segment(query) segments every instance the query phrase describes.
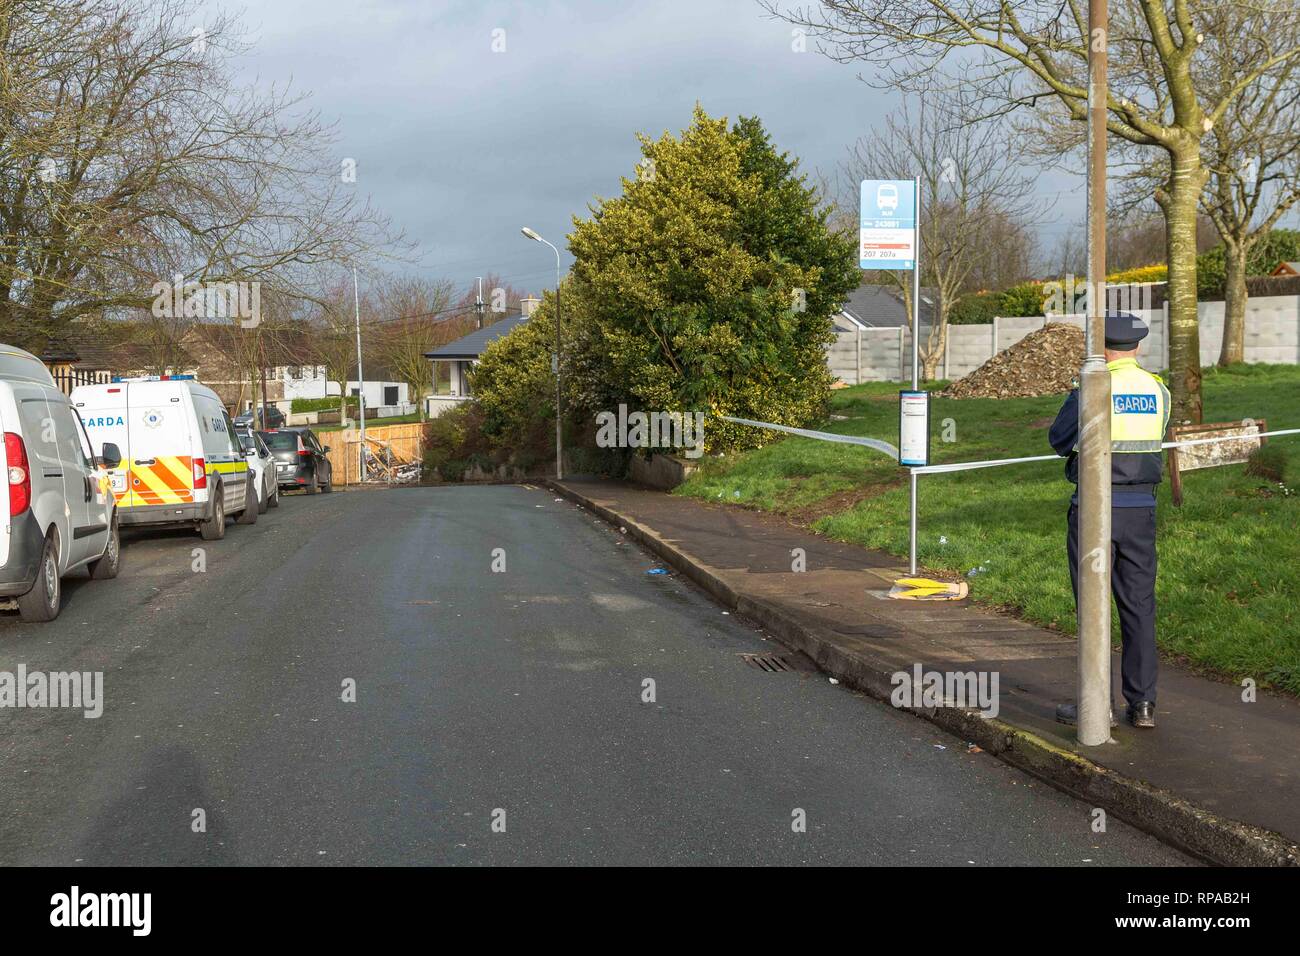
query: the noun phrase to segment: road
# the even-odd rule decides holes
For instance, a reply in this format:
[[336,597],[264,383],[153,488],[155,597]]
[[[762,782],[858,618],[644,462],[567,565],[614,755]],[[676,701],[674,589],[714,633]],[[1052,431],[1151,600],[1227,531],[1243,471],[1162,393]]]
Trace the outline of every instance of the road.
[[[363,491],[288,497],[254,527],[232,527],[220,543],[184,531],[128,535],[118,581],[67,580],[65,613],[52,625],[25,625],[13,613],[0,614],[0,671],[103,671],[104,713],[95,720],[71,710],[0,710],[0,865],[40,864],[988,864],[1139,865],[1188,863],[1187,858],[1115,820],[1095,834],[1089,808],[912,717],[807,672],[770,673],[748,665],[742,655],[782,650],[677,576],[648,574],[656,562],[616,530],[539,487],[492,486]],[[505,571],[491,571],[496,548],[504,549]],[[654,681],[654,702],[642,700],[645,679]],[[343,700],[345,681],[355,681],[355,702]]]

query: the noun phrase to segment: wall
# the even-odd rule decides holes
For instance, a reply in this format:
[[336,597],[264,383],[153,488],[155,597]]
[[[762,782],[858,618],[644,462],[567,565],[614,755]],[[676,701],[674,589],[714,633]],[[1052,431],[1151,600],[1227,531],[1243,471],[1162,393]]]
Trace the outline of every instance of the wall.
[[[305,366],[298,369],[281,368],[276,370],[283,383],[283,392],[285,400],[323,398],[327,396],[326,372],[324,366]],[[295,378],[294,371],[298,373]]]
[[[937,372],[941,378],[957,379],[976,369],[996,353],[1005,350],[1049,322],[1084,326],[1084,316],[1058,316],[1047,319],[1043,317],[1004,317],[985,325],[949,326],[947,353]],[[1252,297],[1247,306],[1245,356],[1247,362],[1300,364],[1300,296]],[[896,328],[868,328],[861,332],[861,381],[910,381],[911,338],[909,330]],[[1164,309],[1132,310],[1148,324],[1150,332],[1140,351],[1139,363],[1154,372],[1167,369],[1167,318]],[[1217,362],[1222,338],[1224,302],[1204,302],[1199,304],[1201,364],[1206,367]],[[828,351],[828,363],[833,373],[848,384],[857,384],[856,333],[841,332]]]
[[435,395],[426,396],[424,400],[425,404],[426,416],[431,419],[439,416],[463,403],[472,400],[467,397]]
[[[408,384],[393,382],[365,381],[364,386],[364,392],[365,402],[368,408],[374,408],[385,405],[384,394],[385,386],[398,388],[397,404],[402,405],[409,404],[409,389]],[[327,394],[336,397],[339,393],[339,387],[337,382],[328,382],[327,387]],[[348,393],[353,395],[358,387],[358,381],[348,381]]]

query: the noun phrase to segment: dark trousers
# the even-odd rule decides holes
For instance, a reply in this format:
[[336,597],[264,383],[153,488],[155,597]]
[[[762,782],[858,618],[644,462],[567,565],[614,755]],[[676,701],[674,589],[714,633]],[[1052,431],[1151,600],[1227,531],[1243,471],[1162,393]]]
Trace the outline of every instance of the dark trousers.
[[[1122,693],[1129,704],[1156,700],[1157,657],[1155,634],[1155,589],[1157,570],[1155,507],[1120,508],[1112,508],[1111,582],[1113,595],[1118,608],[1122,640]],[[1072,584],[1077,608],[1078,596],[1078,505],[1071,504],[1068,514],[1067,550]]]

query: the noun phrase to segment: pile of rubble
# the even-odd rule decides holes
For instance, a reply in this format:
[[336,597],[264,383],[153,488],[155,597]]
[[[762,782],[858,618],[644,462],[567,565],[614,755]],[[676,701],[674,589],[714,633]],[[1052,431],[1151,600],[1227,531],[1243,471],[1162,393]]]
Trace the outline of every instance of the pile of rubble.
[[1072,389],[1085,356],[1084,336],[1082,330],[1072,325],[1053,323],[1031,333],[1014,345],[996,355],[977,369],[952,384],[940,394],[948,398],[1020,398],[1064,393]]

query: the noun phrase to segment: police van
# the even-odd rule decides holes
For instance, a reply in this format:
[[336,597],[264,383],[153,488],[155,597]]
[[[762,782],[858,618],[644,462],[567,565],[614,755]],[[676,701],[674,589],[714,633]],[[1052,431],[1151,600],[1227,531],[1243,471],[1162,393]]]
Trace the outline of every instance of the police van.
[[117,577],[121,556],[115,502],[104,468],[118,465],[121,455],[110,439],[92,443],[70,402],[57,387],[45,365],[36,356],[12,346],[0,345],[0,431],[3,435],[6,479],[0,481],[0,600],[15,600],[23,620],[48,621],[57,617],[61,607],[61,576],[85,566],[94,580]]
[[122,526],[193,524],[207,541],[224,538],[227,515],[237,515],[239,524],[255,524],[258,514],[256,490],[251,484],[248,464],[232,422],[217,394],[188,375],[115,378],[109,383],[77,387],[70,397],[94,442],[113,442],[122,450],[122,464],[108,473]]

